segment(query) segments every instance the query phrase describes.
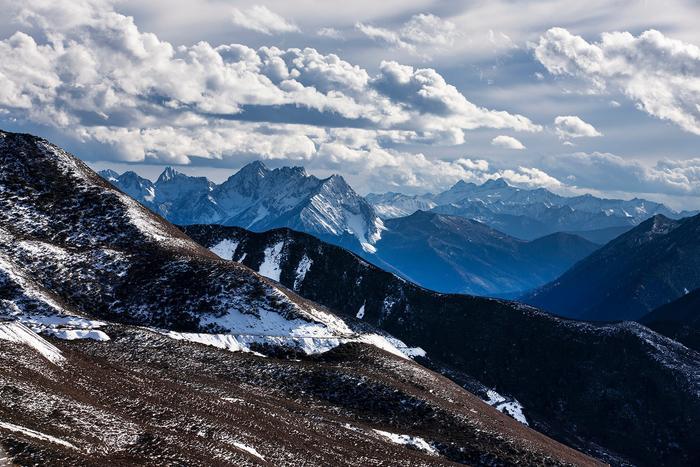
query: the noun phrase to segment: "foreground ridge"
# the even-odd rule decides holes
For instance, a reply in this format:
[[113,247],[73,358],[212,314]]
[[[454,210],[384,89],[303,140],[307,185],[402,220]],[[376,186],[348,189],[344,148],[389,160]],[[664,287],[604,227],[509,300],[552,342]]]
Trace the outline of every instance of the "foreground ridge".
[[[615,464],[630,462],[641,465],[665,463],[691,463],[700,458],[700,438],[692,420],[700,420],[700,354],[635,323],[588,323],[559,318],[519,303],[462,295],[436,293],[417,286],[374,266],[355,255],[305,234],[285,229],[256,233],[237,228],[205,225],[183,228],[188,234],[223,257],[239,261],[255,270],[267,261],[274,261],[277,279],[303,296],[325,305],[346,317],[356,317],[390,332],[411,347],[425,350],[428,361],[416,357],[486,399],[491,399],[487,389],[492,388],[518,402],[529,424],[555,438]],[[278,253],[273,260],[267,253],[273,245]]]

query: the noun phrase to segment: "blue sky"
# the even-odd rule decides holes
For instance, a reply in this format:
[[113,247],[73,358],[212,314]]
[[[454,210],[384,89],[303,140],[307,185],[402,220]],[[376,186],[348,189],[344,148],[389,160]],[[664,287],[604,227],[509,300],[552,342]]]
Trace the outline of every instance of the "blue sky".
[[477,182],[498,176],[521,186],[543,186],[561,193],[591,193],[622,197],[642,196],[685,209],[700,209],[700,31],[696,26],[700,5],[690,1],[591,1],[578,5],[563,1],[480,1],[292,2],[79,0],[0,2],[5,14],[0,22],[0,129],[34,132],[57,142],[98,168],[133,169],[152,178],[165,164],[220,180],[250,160],[263,159],[269,166],[302,165],[315,174],[342,173],[360,192],[393,190],[411,193],[444,189],[460,179]]

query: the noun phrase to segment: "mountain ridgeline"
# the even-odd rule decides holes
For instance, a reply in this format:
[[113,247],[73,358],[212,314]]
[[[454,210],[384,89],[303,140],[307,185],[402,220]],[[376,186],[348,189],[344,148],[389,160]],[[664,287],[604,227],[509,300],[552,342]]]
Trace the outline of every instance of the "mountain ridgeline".
[[221,184],[217,185],[203,177],[191,177],[168,167],[154,183],[130,171],[120,175],[112,171],[102,171],[101,175],[120,189],[170,221],[181,225],[209,223],[238,226],[257,231],[262,231],[278,227],[287,227],[313,234],[330,242],[344,246],[356,251],[374,251],[374,244],[380,238],[383,225],[381,220],[364,198],[356,194],[343,178],[337,175],[322,180],[310,175],[301,167],[286,167],[270,170],[262,162],[253,162],[243,168]]
[[700,288],[687,293],[673,302],[664,305],[641,317],[638,321],[653,329],[658,332],[682,343],[690,348],[700,351]]
[[677,220],[670,219],[661,215],[656,215],[607,244],[577,264],[559,278],[523,298],[525,302],[563,316],[591,320],[635,320],[657,308],[681,297],[689,292],[700,287],[700,215]]
[[322,304],[348,318],[354,318],[377,326],[401,339],[409,346],[419,347],[427,353],[424,362],[460,382],[467,375],[519,402],[530,425],[561,441],[616,464],[627,461],[643,465],[690,463],[700,460],[698,433],[694,426],[700,414],[700,367],[699,354],[636,323],[596,324],[561,319],[517,303],[464,295],[443,294],[424,289],[376,267],[354,254],[305,234],[285,229],[256,233],[233,227],[204,225],[183,227],[187,234],[222,257],[235,260],[278,281],[306,298]]
[[[217,224],[242,227],[255,231],[286,227],[305,232],[359,254],[369,261],[428,288],[447,293],[465,293],[512,298],[539,287],[554,279],[593,251],[610,237],[630,228],[649,211],[672,212],[661,205],[640,200],[624,201],[561,197],[546,190],[526,190],[510,186],[504,180],[491,180],[480,186],[461,182],[442,194],[407,197],[401,194],[358,196],[340,175],[321,180],[309,175],[300,167],[269,169],[258,161],[246,166],[219,186],[202,177],[189,177],[168,167],[154,184],[130,171],[120,175],[110,171],[101,172],[105,178],[155,212],[178,224]],[[552,221],[555,228],[542,229],[544,237],[521,240],[521,232],[498,219],[521,211],[544,225]],[[453,209],[457,205],[487,209],[498,216],[484,216],[475,212]],[[602,215],[605,222],[588,222]],[[400,211],[408,215],[398,218],[393,215]],[[635,212],[635,216],[627,216],[627,210]],[[568,230],[580,229],[575,233],[564,233]],[[566,216],[558,217],[565,210]]]
[[366,259],[411,281],[433,290],[449,293],[464,293],[511,298],[553,280],[574,264],[596,250],[600,246],[578,236],[564,233],[556,233],[531,241],[523,241],[493,229],[482,223],[461,217],[444,215],[431,212],[418,211],[406,217],[385,220],[385,230],[376,245],[376,254]]
[[655,214],[662,214],[668,217],[681,218],[695,213],[674,211],[661,204],[641,199],[623,200],[597,198],[589,194],[573,197],[560,196],[543,188],[528,189],[511,186],[504,179],[493,179],[480,185],[460,181],[446,191],[436,195],[430,194],[415,196],[409,196],[396,193],[371,194],[366,197],[384,219],[409,215],[418,210],[431,210],[441,214],[458,216],[477,220],[495,229],[515,237],[530,240],[558,232],[573,232],[596,243],[603,244]]

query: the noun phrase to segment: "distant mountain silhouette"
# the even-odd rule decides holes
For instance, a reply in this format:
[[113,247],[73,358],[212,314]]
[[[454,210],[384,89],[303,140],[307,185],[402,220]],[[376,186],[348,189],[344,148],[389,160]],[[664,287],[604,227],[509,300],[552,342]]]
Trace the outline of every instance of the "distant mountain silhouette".
[[661,215],[656,215],[612,241],[574,266],[560,277],[523,298],[525,302],[563,316],[591,320],[635,320],[656,308],[677,299],[700,286],[700,215],[678,220],[669,219]]

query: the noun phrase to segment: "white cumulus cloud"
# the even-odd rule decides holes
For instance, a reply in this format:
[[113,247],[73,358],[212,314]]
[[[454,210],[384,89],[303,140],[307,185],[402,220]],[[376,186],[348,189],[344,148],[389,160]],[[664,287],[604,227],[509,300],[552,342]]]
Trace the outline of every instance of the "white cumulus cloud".
[[541,37],[535,49],[535,55],[551,74],[576,76],[590,81],[599,91],[618,90],[637,104],[638,108],[658,118],[670,121],[686,131],[700,135],[700,48],[695,45],[672,39],[655,30],[649,30],[637,36],[627,32],[604,33],[600,42],[592,43],[561,28],[551,28]]
[[517,139],[513,137],[505,135],[500,135],[493,138],[491,142],[491,145],[504,148],[518,150],[522,150],[526,147]]
[[[334,54],[324,54],[312,48],[249,47],[241,44],[213,45],[204,41],[180,47],[140,29],[133,18],[116,12],[108,0],[43,1],[29,0],[11,6],[4,13],[17,19],[20,30],[0,42],[0,113],[29,127],[39,125],[57,129],[64,141],[71,138],[96,151],[85,155],[93,159],[138,162],[205,165],[214,159],[219,167],[239,167],[242,162],[258,159],[298,161],[312,169],[355,173],[358,187],[440,189],[460,179],[482,180],[498,175],[484,161],[464,159],[445,161],[401,149],[401,145],[432,144],[461,144],[469,130],[488,128],[532,132],[543,130],[525,116],[475,105],[433,68],[415,68],[391,61],[381,63],[378,71],[373,73]],[[534,183],[544,179],[539,174],[526,168],[502,174]]]
[[554,127],[557,134],[561,139],[579,138],[584,137],[598,137],[602,135],[595,127],[576,116],[557,116],[554,121]]

